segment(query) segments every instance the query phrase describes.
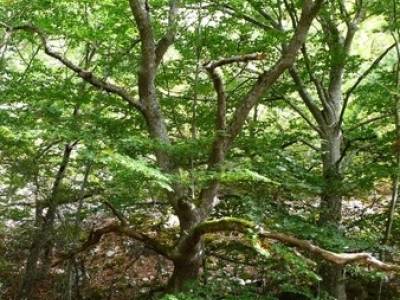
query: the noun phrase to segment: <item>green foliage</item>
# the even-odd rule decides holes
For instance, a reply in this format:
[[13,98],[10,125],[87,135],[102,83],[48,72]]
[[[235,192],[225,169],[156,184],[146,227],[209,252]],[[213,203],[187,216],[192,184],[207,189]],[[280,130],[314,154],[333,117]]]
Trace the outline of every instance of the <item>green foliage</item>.
[[[7,278],[17,278],[16,270],[22,270],[29,244],[47,209],[49,199],[58,206],[54,230],[54,249],[61,253],[76,247],[94,225],[99,225],[106,213],[103,201],[108,201],[134,225],[169,245],[176,244],[180,232],[176,224],[166,226],[177,205],[168,201],[175,194],[183,194],[190,205],[200,198],[202,189],[212,182],[219,181],[218,204],[208,218],[241,217],[262,224],[269,230],[291,234],[333,251],[347,252],[366,251],[376,253],[384,252],[396,261],[399,251],[400,217],[395,213],[390,245],[380,246],[387,220],[387,203],[390,197],[392,178],[398,175],[394,109],[399,96],[396,74],[397,58],[395,48],[364,78],[351,95],[349,89],[398,33],[400,22],[393,1],[363,0],[368,18],[360,24],[348,56],[344,49],[334,44],[336,36],[343,41],[348,19],[356,16],[356,1],[328,1],[315,21],[296,63],[296,69],[317,110],[325,117],[330,108],[321,99],[331,96],[331,78],[343,63],[342,97],[350,96],[341,127],[343,135],[339,181],[334,190],[346,200],[360,200],[363,211],[345,207],[347,213],[340,227],[317,225],[320,215],[318,199],[334,183],[323,177],[322,148],[324,135],[314,129],[319,123],[297,92],[298,86],[287,73],[261,98],[246,120],[244,128],[228,150],[224,163],[209,169],[210,150],[218,132],[214,131],[217,105],[214,87],[202,66],[210,60],[257,52],[266,53],[266,60],[226,65],[219,69],[227,93],[226,122],[231,125],[234,110],[241,105],[260,73],[270,70],[279,57],[283,46],[293,34],[303,1],[252,0],[192,1],[182,4],[177,24],[177,36],[160,65],[155,81],[156,93],[168,131],[169,144],[155,139],[142,115],[118,96],[86,83],[71,70],[45,54],[39,36],[31,32],[15,31],[11,39],[5,40],[11,30],[0,29],[0,229],[14,237],[3,239],[7,250],[0,249],[0,275],[7,273]],[[142,53],[139,31],[133,20],[128,1],[96,0],[65,1],[45,0],[0,0],[0,21],[11,26],[34,24],[45,33],[52,49],[75,64],[92,71],[98,78],[122,87],[136,100],[141,101],[138,90],[140,65]],[[267,281],[269,290],[261,292],[254,287],[241,286],[220,274],[213,274],[218,280],[192,287],[191,292],[165,296],[163,300],[226,299],[271,299],[283,291],[301,293],[312,298],[312,289],[320,280],[316,267],[303,252],[275,243],[264,245],[250,232],[244,244],[218,249],[231,258],[240,258],[243,266],[248,258],[257,266],[252,271]],[[159,42],[166,32],[169,8],[167,0],[148,1],[155,41]],[[380,281],[382,274],[368,271],[361,267],[350,267],[345,270],[365,283]],[[67,145],[74,146],[57,194],[53,196],[53,187]],[[171,168],[161,168],[155,152],[162,152],[171,157]],[[334,30],[326,33],[326,21],[332,22]],[[83,183],[84,172],[90,166],[87,183]],[[12,284],[1,279],[0,286]],[[247,275],[243,267],[238,275]],[[230,239],[244,238],[233,234]]]

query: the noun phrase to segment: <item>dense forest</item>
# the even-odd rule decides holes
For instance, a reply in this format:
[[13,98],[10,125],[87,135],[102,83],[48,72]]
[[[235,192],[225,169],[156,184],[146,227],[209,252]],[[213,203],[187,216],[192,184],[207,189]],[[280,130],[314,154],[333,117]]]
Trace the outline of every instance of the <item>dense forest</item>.
[[256,299],[387,300],[400,299],[400,210],[398,206],[400,175],[400,0],[101,0],[0,0],[0,299],[152,299],[175,300],[220,299]]

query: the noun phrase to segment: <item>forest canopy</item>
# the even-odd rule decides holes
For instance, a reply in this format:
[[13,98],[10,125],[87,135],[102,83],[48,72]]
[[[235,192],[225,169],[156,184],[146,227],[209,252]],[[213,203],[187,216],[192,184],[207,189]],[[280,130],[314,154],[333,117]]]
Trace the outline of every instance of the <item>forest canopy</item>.
[[126,0],[122,1],[100,0],[0,0],[0,299],[162,299],[166,300],[231,299],[362,299],[400,299],[400,217],[398,205],[400,172],[400,3],[396,0]]

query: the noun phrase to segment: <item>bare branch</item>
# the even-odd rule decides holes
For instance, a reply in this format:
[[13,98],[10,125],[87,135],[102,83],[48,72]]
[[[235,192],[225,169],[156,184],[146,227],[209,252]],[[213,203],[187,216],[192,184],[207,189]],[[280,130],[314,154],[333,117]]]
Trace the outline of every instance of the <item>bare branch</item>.
[[310,127],[321,135],[322,133],[320,129],[314,124],[313,123],[300,108],[289,100],[288,99],[284,99],[284,100],[293,110],[299,114]]
[[394,48],[395,48],[397,43],[394,43],[391,45],[377,57],[369,67],[359,76],[354,84],[345,92],[345,96],[341,113],[339,121],[339,126],[342,123],[345,111],[347,107],[350,96],[351,96],[363,80],[376,68],[387,54]]
[[305,63],[306,68],[310,78],[312,82],[313,82],[316,89],[319,97],[322,103],[326,103],[327,101],[327,92],[323,85],[322,85],[321,81],[316,78],[312,70],[311,65],[310,59],[308,55],[307,49],[305,44],[304,43],[301,49]]
[[383,271],[400,273],[400,266],[385,263],[375,258],[369,253],[337,253],[327,250],[315,245],[309,241],[299,239],[289,235],[281,233],[267,232],[252,222],[246,220],[235,218],[224,218],[216,220],[202,222],[194,228],[186,238],[182,240],[179,246],[181,251],[183,251],[189,246],[194,245],[199,242],[202,236],[206,234],[224,232],[229,232],[233,231],[246,234],[249,233],[257,233],[260,239],[266,239],[275,240],[284,243],[285,245],[294,247],[306,251],[310,254],[316,255],[327,261],[337,265],[358,264],[370,266]]
[[250,54],[247,54],[229,57],[227,58],[223,58],[219,60],[207,62],[203,65],[207,70],[211,70],[217,68],[217,67],[221,67],[228,64],[234,63],[247,62],[257,60],[262,60],[266,59],[266,54],[262,53],[254,53]]
[[277,31],[277,29],[273,27],[267,25],[248,15],[238,11],[238,10],[231,6],[226,4],[223,4],[217,7],[219,10],[227,14],[244,20],[264,30],[269,31]]
[[363,126],[374,122],[380,120],[385,119],[392,116],[392,114],[385,114],[380,116],[368,119],[353,126],[346,130],[349,132],[353,131]]
[[271,23],[272,27],[280,31],[282,31],[283,30],[280,23],[274,19],[271,15],[264,10],[253,1],[251,0],[247,0],[247,1],[256,11],[257,12],[268,21]]
[[289,246],[293,246],[300,249],[308,252],[311,254],[319,256],[325,260],[334,264],[343,266],[349,264],[355,264],[357,263],[363,265],[370,266],[376,269],[389,272],[392,271],[398,273],[400,272],[400,266],[396,265],[390,264],[385,263],[379,260],[374,257],[369,253],[336,253],[319,247],[313,244],[309,241],[298,239],[292,236],[280,233],[261,233],[260,237],[279,241]]
[[70,259],[83,252],[88,250],[100,242],[100,241],[104,235],[112,233],[118,234],[129,237],[135,240],[143,242],[146,247],[168,258],[170,257],[169,248],[156,240],[142,233],[138,232],[133,229],[129,227],[118,224],[114,221],[112,221],[102,227],[92,230],[89,235],[86,241],[78,248],[67,253],[60,254],[58,259],[56,259],[52,264],[52,268],[58,265],[64,261]]

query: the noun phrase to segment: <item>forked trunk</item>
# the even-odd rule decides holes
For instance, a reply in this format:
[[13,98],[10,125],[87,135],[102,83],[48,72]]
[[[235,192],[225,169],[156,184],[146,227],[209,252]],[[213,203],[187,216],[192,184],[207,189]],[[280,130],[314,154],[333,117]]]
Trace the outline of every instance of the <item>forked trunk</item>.
[[178,292],[184,290],[189,285],[197,280],[199,275],[203,260],[204,250],[204,246],[201,240],[196,240],[195,242],[185,243],[185,239],[191,230],[207,217],[200,213],[200,209],[196,208],[192,203],[184,201],[179,201],[175,209],[180,221],[180,238],[173,261],[174,265],[174,270],[172,275],[169,280],[167,287],[167,292]]

